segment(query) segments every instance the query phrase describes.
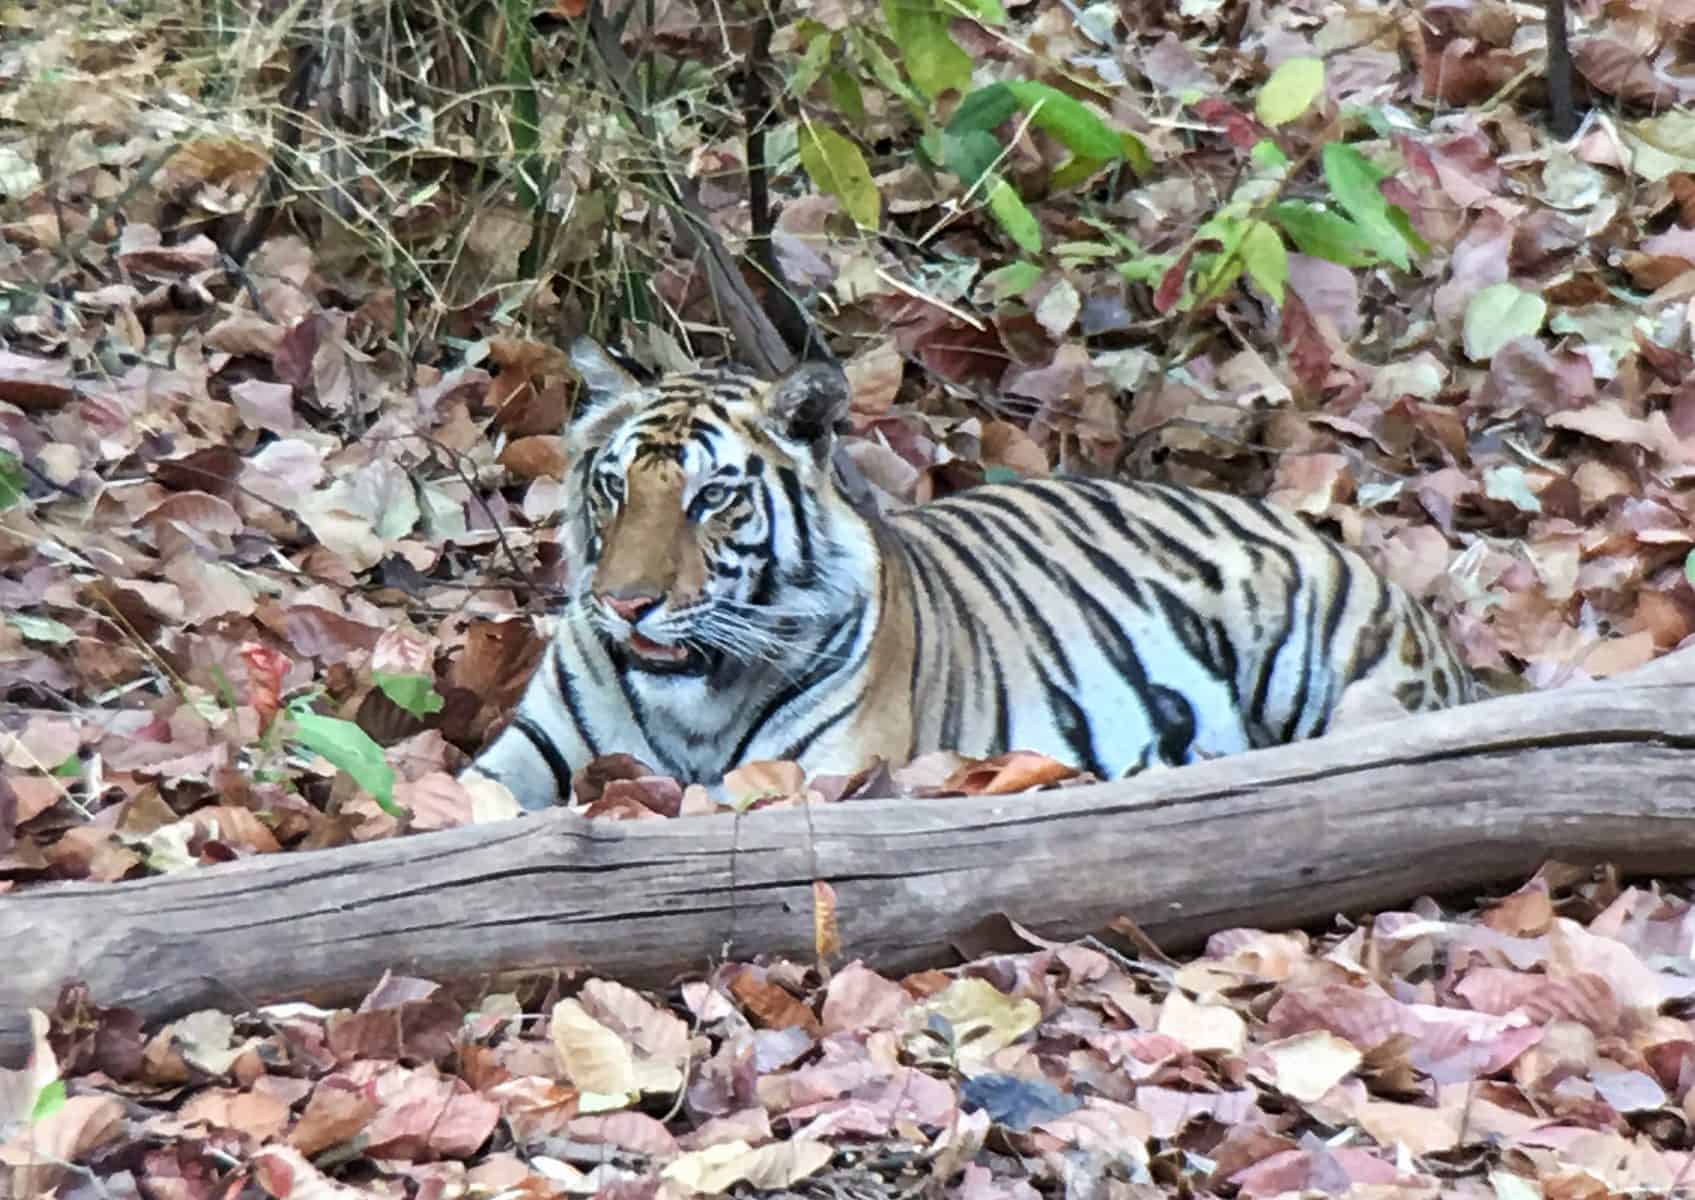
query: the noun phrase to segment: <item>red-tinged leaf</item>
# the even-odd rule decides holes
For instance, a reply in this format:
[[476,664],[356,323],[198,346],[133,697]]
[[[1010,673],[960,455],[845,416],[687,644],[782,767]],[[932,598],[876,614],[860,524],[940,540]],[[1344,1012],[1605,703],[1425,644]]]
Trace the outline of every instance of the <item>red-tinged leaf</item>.
[[342,1076],[331,1075],[321,1080],[313,1090],[304,1111],[287,1136],[288,1145],[306,1155],[314,1156],[333,1146],[350,1142],[362,1131],[378,1110],[379,1104],[371,1089]]
[[1241,151],[1251,150],[1256,144],[1269,135],[1265,127],[1231,103],[1216,97],[1208,97],[1198,101],[1191,106],[1197,116],[1220,130],[1232,146]]
[[460,1079],[438,1075],[432,1070],[392,1067],[377,1076],[373,1085],[381,1108],[365,1127],[368,1153],[376,1157],[397,1158],[416,1161],[437,1157],[465,1158],[481,1147],[499,1120],[499,1106],[472,1091]]
[[291,665],[291,660],[281,652],[259,644],[249,644],[241,649],[241,656],[248,669],[249,690],[247,701],[259,714],[261,727],[267,727],[280,708],[282,682]]
[[540,435],[516,438],[505,447],[498,459],[499,464],[518,478],[528,480],[544,477],[559,480],[565,478],[568,462],[561,439],[557,436]]
[[763,972],[750,967],[741,970],[732,976],[729,982],[730,993],[760,1027],[768,1029],[798,1028],[812,1036],[817,1036],[820,1031],[819,1021],[809,1007],[779,985],[769,980]]
[[822,1030],[827,1034],[891,1026],[914,1003],[911,995],[896,982],[885,978],[856,961],[845,966],[832,977],[824,1001],[822,1013]]
[[257,1152],[251,1161],[255,1180],[264,1191],[276,1200],[364,1200],[369,1195],[363,1189],[340,1182],[323,1173],[306,1159],[299,1150],[290,1146],[270,1145]]
[[1191,249],[1183,253],[1163,274],[1154,295],[1154,306],[1161,314],[1171,312],[1182,297],[1188,269],[1193,253]]

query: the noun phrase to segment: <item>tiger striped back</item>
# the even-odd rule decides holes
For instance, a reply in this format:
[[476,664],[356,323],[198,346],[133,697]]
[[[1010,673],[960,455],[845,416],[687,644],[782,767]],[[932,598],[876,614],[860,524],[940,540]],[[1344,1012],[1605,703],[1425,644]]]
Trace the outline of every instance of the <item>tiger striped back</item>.
[[1410,711],[1471,700],[1477,686],[1427,611],[1349,551],[1266,503],[1180,487],[1062,479],[990,485],[871,521],[846,501],[830,474],[834,432],[847,413],[847,382],[835,369],[808,364],[771,385],[735,371],[700,372],[641,386],[587,341],[572,351],[587,392],[566,434],[573,457],[563,537],[575,577],[557,632],[510,722],[473,765],[508,784],[526,807],[543,807],[568,792],[572,773],[596,755],[625,751],[676,777],[712,784],[737,763],[758,759],[795,759],[810,771],[853,771],[875,757],[901,762],[935,748],[982,756],[1014,748],[1038,751],[1108,777],[1310,737],[1326,730],[1350,684],[1392,697]]

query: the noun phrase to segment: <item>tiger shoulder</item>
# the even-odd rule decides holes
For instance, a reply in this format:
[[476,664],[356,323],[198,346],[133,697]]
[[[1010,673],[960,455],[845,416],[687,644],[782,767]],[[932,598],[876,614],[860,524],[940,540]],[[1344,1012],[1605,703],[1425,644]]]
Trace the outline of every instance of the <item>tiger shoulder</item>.
[[792,759],[809,772],[850,772],[877,758],[899,763],[938,748],[981,757],[1015,749],[1037,751],[1107,778],[1313,737],[1331,725],[1348,688],[1390,698],[1405,711],[1433,710],[1477,698],[1478,684],[1429,612],[1355,553],[1269,503],[1189,488],[1073,478],[991,484],[879,517],[863,513],[843,494],[830,465],[851,396],[844,374],[830,365],[804,364],[772,383],[727,367],[639,382],[586,338],[571,349],[585,388],[565,433],[570,460],[561,535],[571,575],[555,632],[510,721],[472,766],[507,784],[525,807],[542,808],[569,794],[572,775],[595,756],[622,751],[682,780],[713,784],[739,762]]

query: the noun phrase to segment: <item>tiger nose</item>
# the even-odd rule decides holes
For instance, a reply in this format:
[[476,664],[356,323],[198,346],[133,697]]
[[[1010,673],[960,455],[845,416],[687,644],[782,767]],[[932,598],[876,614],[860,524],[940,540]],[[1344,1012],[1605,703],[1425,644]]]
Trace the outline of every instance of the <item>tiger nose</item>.
[[619,591],[597,593],[596,599],[602,604],[623,619],[632,624],[638,623],[644,615],[658,605],[663,598],[660,594],[648,591]]

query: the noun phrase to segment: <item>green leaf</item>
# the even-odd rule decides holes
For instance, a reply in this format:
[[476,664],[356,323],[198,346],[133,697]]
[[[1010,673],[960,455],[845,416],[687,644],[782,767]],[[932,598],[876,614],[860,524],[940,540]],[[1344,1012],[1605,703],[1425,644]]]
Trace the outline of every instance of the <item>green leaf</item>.
[[984,25],[1004,26],[1008,20],[1001,0],[945,0],[946,7],[967,18],[975,20]]
[[386,761],[381,748],[354,722],[319,715],[301,706],[290,706],[290,713],[295,725],[294,740],[310,752],[321,756],[352,777],[359,786],[374,798],[385,813],[401,819],[408,814],[393,801],[394,770]]
[[984,174],[991,169],[1002,153],[1002,145],[991,133],[981,130],[968,130],[956,135],[951,129],[940,134],[943,165],[969,187],[975,186]]
[[851,25],[846,32],[858,61],[870,70],[871,74],[882,87],[902,101],[916,120],[921,122],[926,119],[928,108],[927,99],[903,76],[878,39],[867,35],[865,28]]
[[1232,212],[1221,210],[1210,217],[1195,231],[1194,240],[1198,245],[1213,241],[1219,244],[1221,257],[1233,254],[1247,232],[1248,224],[1238,215]]
[[918,89],[931,99],[949,90],[964,92],[971,82],[971,59],[952,39],[948,29],[948,16],[935,6],[934,0],[883,0],[882,8],[892,38],[901,52],[907,74]]
[[1286,60],[1275,69],[1260,90],[1256,99],[1255,114],[1264,125],[1275,128],[1301,116],[1322,92],[1325,78],[1324,65],[1320,58],[1299,57]]
[[8,452],[0,450],[0,512],[20,502],[25,494],[25,476],[20,461]]
[[1108,161],[1078,155],[1074,155],[1054,172],[1049,181],[1049,189],[1055,192],[1062,191],[1085,181],[1107,166],[1112,165]]
[[1487,361],[1503,346],[1514,339],[1538,333],[1546,316],[1547,304],[1541,297],[1523,291],[1510,283],[1499,283],[1482,289],[1474,294],[1467,306],[1463,322],[1463,340],[1466,354],[1475,361]]
[[1042,244],[1040,225],[1009,182],[1000,178],[990,189],[987,197],[988,207],[1002,227],[1020,248],[1029,253],[1039,253]]
[[996,83],[975,90],[965,96],[955,110],[947,125],[948,132],[961,134],[972,130],[991,131],[1019,110],[1019,102],[1005,83]]
[[373,680],[386,697],[401,708],[415,717],[422,718],[442,710],[444,706],[444,699],[435,691],[431,676],[419,673],[396,673],[373,671]]
[[1032,124],[1053,136],[1074,155],[1054,173],[1049,186],[1058,191],[1087,179],[1112,162],[1128,160],[1137,174],[1143,174],[1151,162],[1145,149],[1134,135],[1113,131],[1097,114],[1073,98],[1047,85],[1025,80],[991,84],[969,93],[955,111],[947,127],[947,134],[970,140],[976,155],[971,161],[980,168],[975,176],[958,170],[954,172],[971,183],[980,176],[987,145],[971,135],[987,135],[1019,110],[1032,113]]
[[1052,135],[1076,155],[1105,161],[1120,158],[1124,150],[1119,136],[1096,114],[1076,99],[1048,85],[1030,81],[1014,81],[1004,84],[1025,111],[1033,113],[1032,123]]
[[863,228],[876,229],[880,214],[880,196],[862,154],[853,142],[826,126],[809,123],[801,127],[798,140],[799,156],[803,167],[815,186],[838,199],[847,213]]
[[831,99],[839,115],[855,124],[862,123],[867,117],[859,80],[849,71],[842,69],[831,70],[828,79]]
[[1198,285],[1184,307],[1195,307],[1209,303],[1226,293],[1243,274],[1244,265],[1240,257],[1232,255],[1195,255],[1192,277],[1193,282]]
[[1114,258],[1126,252],[1134,252],[1135,247],[1088,241],[1068,241],[1053,246],[1053,251],[1059,258],[1062,264],[1068,268],[1091,264],[1101,260]]
[[1685,574],[1692,586],[1695,586],[1695,549],[1692,549],[1686,557],[1685,564]]
[[1264,171],[1280,174],[1286,170],[1290,163],[1289,158],[1276,143],[1268,139],[1260,139],[1250,151],[1250,159]]
[[1157,285],[1171,265],[1170,257],[1166,256],[1139,256],[1116,265],[1114,269],[1126,282]]
[[1287,233],[1297,250],[1304,254],[1348,267],[1364,267],[1378,261],[1359,228],[1346,218],[1317,205],[1302,201],[1284,201],[1271,206],[1268,215]]
[[1387,207],[1387,217],[1390,223],[1411,248],[1413,253],[1421,256],[1429,253],[1430,246],[1412,226],[1409,214],[1400,206],[1392,204]]
[[978,285],[980,291],[997,302],[1020,294],[1036,283],[1041,277],[1041,268],[1026,261],[1017,261],[1001,267],[985,275]]
[[1254,220],[1246,229],[1240,243],[1238,254],[1249,277],[1276,305],[1282,303],[1288,276],[1288,261],[1286,248],[1276,228],[1264,221]]
[[984,482],[989,484],[1006,483],[1018,483],[1024,478],[1019,472],[1011,468],[1003,466],[991,466],[984,469]]
[[1152,158],[1140,138],[1130,132],[1120,132],[1119,137],[1121,155],[1136,176],[1145,177],[1151,172],[1153,165]]
[[67,644],[75,640],[76,634],[70,627],[54,619],[13,613],[6,615],[6,621],[28,640],[59,645]]
[[791,92],[798,97],[807,93],[822,75],[828,65],[835,43],[835,35],[816,25],[813,34],[806,43],[805,48],[797,61],[789,85]]
[[1410,268],[1407,240],[1389,219],[1389,205],[1377,185],[1387,175],[1352,147],[1335,141],[1322,147],[1322,164],[1326,181],[1337,201],[1353,220],[1364,242],[1375,254],[1404,271]]
[[37,1092],[30,1111],[29,1122],[33,1124],[46,1119],[58,1111],[66,1102],[66,1087],[63,1080],[57,1078],[47,1083]]

